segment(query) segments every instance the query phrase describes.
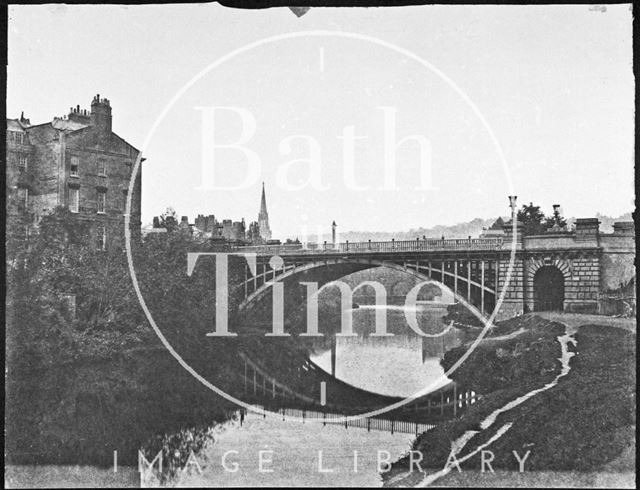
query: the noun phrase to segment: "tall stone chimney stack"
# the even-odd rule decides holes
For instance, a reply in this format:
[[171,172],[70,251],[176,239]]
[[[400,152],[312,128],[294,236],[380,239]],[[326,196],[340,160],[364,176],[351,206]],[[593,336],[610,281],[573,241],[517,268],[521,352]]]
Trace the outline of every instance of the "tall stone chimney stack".
[[97,128],[100,133],[109,134],[112,130],[112,115],[110,103],[108,99],[104,98],[101,99],[98,93],[93,99],[91,103],[91,110],[90,119],[91,125]]

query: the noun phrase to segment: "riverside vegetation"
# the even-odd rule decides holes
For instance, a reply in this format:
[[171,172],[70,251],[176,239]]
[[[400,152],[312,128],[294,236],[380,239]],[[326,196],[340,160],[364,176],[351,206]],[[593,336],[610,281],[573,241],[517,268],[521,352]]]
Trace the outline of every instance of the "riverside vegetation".
[[[604,325],[588,324],[579,327],[572,337],[576,340],[575,354],[569,361],[571,370],[553,388],[538,393],[519,405],[501,413],[491,429],[481,430],[480,424],[490,413],[523,395],[544,386],[560,373],[560,346],[556,338],[565,333],[565,325],[528,314],[497,324],[464,363],[450,377],[484,396],[479,403],[471,406],[460,418],[446,422],[417,437],[412,448],[423,455],[422,468],[438,470],[444,468],[451,453],[453,441],[469,430],[478,430],[458,459],[485,443],[496,433],[495,428],[511,423],[510,429],[487,447],[495,455],[491,465],[494,470],[519,471],[518,462],[511,451],[516,451],[521,456],[531,451],[526,463],[526,471],[577,471],[582,472],[605,471],[634,472],[635,422],[635,379],[636,332]],[[448,317],[455,320],[459,328],[466,328],[471,342],[481,328],[464,312],[453,306]],[[391,485],[395,475],[409,470],[409,458],[405,457],[394,464],[393,471],[382,476],[386,483]],[[467,350],[468,344],[447,352],[442,364],[446,370]],[[481,470],[480,453],[459,464],[463,470]],[[422,477],[413,473],[403,484],[417,483]]]
[[[92,247],[89,228],[69,214],[68,210],[61,208],[41,220],[39,232],[24,245],[7,236],[7,307],[6,324],[7,346],[5,455],[9,464],[86,464],[110,466],[116,449],[120,465],[137,465],[137,449],[145,447],[150,455],[163,448],[165,461],[183,464],[189,454],[175,454],[176,441],[162,434],[186,431],[191,434],[194,450],[203,442],[208,426],[231,418],[236,407],[204,388],[181,367],[161,344],[148,324],[134,292],[122,243],[113,243],[104,251]],[[214,277],[211,268],[199,267],[191,277],[186,276],[186,252],[213,250],[210,244],[176,231],[162,236],[152,235],[133,243],[134,263],[146,302],[167,339],[213,382],[222,384],[230,378],[233,350],[222,342],[208,343],[202,341],[214,318]],[[229,274],[240,273],[232,263]],[[67,300],[75,296],[75,305]]]

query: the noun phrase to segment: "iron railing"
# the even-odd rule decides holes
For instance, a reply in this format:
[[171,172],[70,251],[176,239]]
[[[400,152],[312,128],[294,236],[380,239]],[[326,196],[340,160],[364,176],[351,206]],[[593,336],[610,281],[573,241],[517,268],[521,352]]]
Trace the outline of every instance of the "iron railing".
[[398,241],[394,240],[389,241],[345,242],[337,244],[327,243],[320,244],[314,243],[247,246],[236,246],[233,250],[237,252],[248,253],[256,253],[262,255],[293,255],[327,253],[336,253],[363,254],[381,252],[408,252],[431,251],[463,251],[486,250],[502,250],[504,243],[503,239],[497,238],[486,239],[480,238],[478,239],[422,239]]

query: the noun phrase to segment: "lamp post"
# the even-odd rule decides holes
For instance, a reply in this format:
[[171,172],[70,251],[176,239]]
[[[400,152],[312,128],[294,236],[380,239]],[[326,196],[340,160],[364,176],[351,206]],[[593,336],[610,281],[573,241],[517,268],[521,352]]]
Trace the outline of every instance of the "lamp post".
[[512,227],[511,232],[515,237],[519,237],[520,233],[516,232],[518,223],[516,210],[517,204],[517,196],[513,195],[514,196],[509,196],[509,205],[511,209],[511,213]]
[[512,211],[512,218],[513,216],[517,205],[516,200],[517,202],[517,196],[513,195],[515,196],[509,196],[509,205]]
[[333,221],[332,226],[332,243],[334,249],[336,246],[336,231],[337,225],[335,221]]

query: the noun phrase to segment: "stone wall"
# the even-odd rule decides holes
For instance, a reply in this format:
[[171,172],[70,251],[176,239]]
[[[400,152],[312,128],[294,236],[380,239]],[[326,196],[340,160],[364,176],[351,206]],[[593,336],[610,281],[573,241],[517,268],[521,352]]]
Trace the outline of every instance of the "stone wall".
[[616,232],[601,237],[601,245],[603,250],[601,262],[601,291],[606,293],[620,289],[621,285],[626,285],[636,275],[635,268],[635,236],[633,228],[622,229],[617,222]]
[[[522,258],[516,257],[511,273],[510,281],[506,290],[503,302],[496,316],[497,321],[503,320],[525,312],[524,291],[524,262]],[[498,283],[496,292],[499,297],[505,287],[505,285],[510,264],[508,257],[499,262],[498,269]]]
[[564,307],[565,311],[585,313],[596,313],[600,280],[600,259],[598,255],[594,254],[592,255],[582,256],[571,260],[571,275],[568,281],[565,282],[565,296]]

